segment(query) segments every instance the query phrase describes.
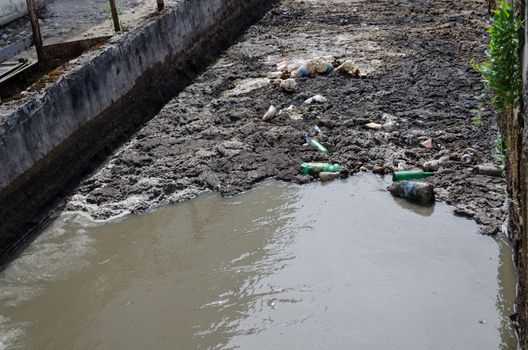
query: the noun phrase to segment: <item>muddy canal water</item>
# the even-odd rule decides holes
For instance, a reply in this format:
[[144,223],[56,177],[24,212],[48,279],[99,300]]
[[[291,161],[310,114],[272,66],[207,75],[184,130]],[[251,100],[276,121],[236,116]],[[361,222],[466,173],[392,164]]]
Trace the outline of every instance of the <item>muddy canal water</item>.
[[393,198],[384,191],[387,181],[367,174],[324,185],[314,183],[302,186],[269,181],[242,195],[226,199],[214,194],[206,194],[182,204],[166,207],[145,215],[122,218],[109,223],[97,224],[79,215],[62,216],[49,225],[35,242],[0,274],[0,348],[51,349],[414,349],[514,349],[516,344],[508,318],[513,311],[515,284],[510,247],[504,240],[478,235],[475,222],[452,216],[450,207],[438,203],[434,208],[421,208]]

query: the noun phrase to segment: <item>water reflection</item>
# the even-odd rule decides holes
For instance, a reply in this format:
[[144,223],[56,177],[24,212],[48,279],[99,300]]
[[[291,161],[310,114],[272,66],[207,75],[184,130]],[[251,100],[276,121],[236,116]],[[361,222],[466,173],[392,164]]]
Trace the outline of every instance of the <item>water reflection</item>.
[[410,202],[404,199],[395,197],[392,197],[394,201],[395,202],[402,208],[410,211],[414,213],[425,217],[429,217],[433,215],[435,206],[434,204],[430,205],[418,205]]
[[[511,312],[515,288],[508,245],[477,234],[477,226],[471,221],[454,217],[447,206],[439,205],[427,215],[416,215],[407,204],[392,200],[385,190],[386,180],[371,176],[357,176],[323,186],[316,183],[301,187],[273,182],[268,182],[245,194],[225,200],[211,193],[177,206],[167,207],[146,215],[129,217],[106,225],[95,225],[78,216],[59,218],[25,253],[0,275],[0,342],[33,349],[146,349],[181,349],[359,348],[451,349],[514,348],[515,341],[507,318]],[[384,330],[384,337],[379,337],[380,328]]]
[[515,311],[512,301],[516,299],[516,282],[515,269],[512,256],[512,249],[509,240],[504,235],[499,235],[496,240],[499,247],[499,255],[497,259],[497,280],[498,284],[496,302],[496,307],[499,312],[500,326],[497,328],[501,336],[500,350],[512,350],[517,349],[517,341],[513,327],[509,318]]

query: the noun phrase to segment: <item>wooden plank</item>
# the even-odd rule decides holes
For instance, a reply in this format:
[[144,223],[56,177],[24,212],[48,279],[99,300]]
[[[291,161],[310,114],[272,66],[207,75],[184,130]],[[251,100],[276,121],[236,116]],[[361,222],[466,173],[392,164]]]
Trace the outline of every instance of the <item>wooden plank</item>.
[[43,43],[39,25],[38,20],[38,12],[37,7],[34,0],[27,0],[28,14],[29,12],[30,19],[33,35],[33,42],[34,42],[39,60],[40,61],[42,55],[42,51]]
[[121,31],[118,14],[116,6],[115,0],[109,0],[110,7],[111,11],[112,19],[113,19],[114,27],[115,32],[119,32]]

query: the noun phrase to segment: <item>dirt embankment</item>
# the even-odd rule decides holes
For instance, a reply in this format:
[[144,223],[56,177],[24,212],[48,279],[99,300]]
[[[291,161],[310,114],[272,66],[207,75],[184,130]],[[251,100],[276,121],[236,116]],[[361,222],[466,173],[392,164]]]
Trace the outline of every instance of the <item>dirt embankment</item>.
[[[482,125],[472,125],[470,110],[481,107],[477,97],[484,93],[478,74],[470,68],[470,59],[481,57],[486,45],[486,10],[481,2],[473,0],[441,1],[297,1],[289,0],[269,13],[190,86],[177,96],[101,169],[85,181],[65,206],[65,210],[82,210],[98,220],[129,212],[139,213],[160,205],[191,198],[208,188],[228,195],[249,189],[255,183],[268,177],[301,183],[312,179],[298,175],[299,164],[308,161],[325,161],[345,164],[353,171],[361,168],[388,167],[402,163],[409,167],[470,147],[477,151],[481,162],[491,161],[497,132],[490,113],[484,110]],[[498,232],[506,215],[503,179],[471,174],[471,168],[455,160],[444,165],[432,181],[437,189],[437,198],[457,206],[459,214],[474,217],[482,226],[483,233],[492,234]],[[298,91],[286,94],[272,84],[263,83],[260,88],[245,92],[237,91],[247,83],[263,82],[247,80],[265,77],[283,59],[293,63],[324,55],[353,59],[367,76],[359,78],[334,73],[298,79]],[[321,94],[329,100],[326,104],[304,106],[302,120],[281,117],[268,124],[259,119],[271,105],[284,109],[290,105],[303,106],[304,101],[315,94]],[[303,133],[316,124],[324,133],[319,139],[330,151],[327,156],[303,145]],[[394,132],[367,130],[363,125],[369,122],[382,122],[384,114],[394,115],[399,126]],[[405,143],[409,135],[418,140],[432,137],[434,146],[431,150]]]

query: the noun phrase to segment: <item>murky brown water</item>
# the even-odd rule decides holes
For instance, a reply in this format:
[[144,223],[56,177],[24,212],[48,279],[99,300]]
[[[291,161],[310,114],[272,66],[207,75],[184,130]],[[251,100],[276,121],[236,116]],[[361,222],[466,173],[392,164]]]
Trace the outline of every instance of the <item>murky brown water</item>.
[[180,205],[167,207],[144,216],[124,218],[109,224],[96,224],[80,216],[62,217],[55,221],[25,253],[0,274],[0,348],[53,349],[414,349],[515,349],[515,339],[507,318],[512,312],[515,284],[510,248],[504,240],[479,236],[474,222],[452,216],[449,207],[421,208],[393,198],[381,189],[387,184],[377,177],[364,175],[325,185],[317,183],[302,186],[269,182],[248,193],[227,200],[210,193]]

